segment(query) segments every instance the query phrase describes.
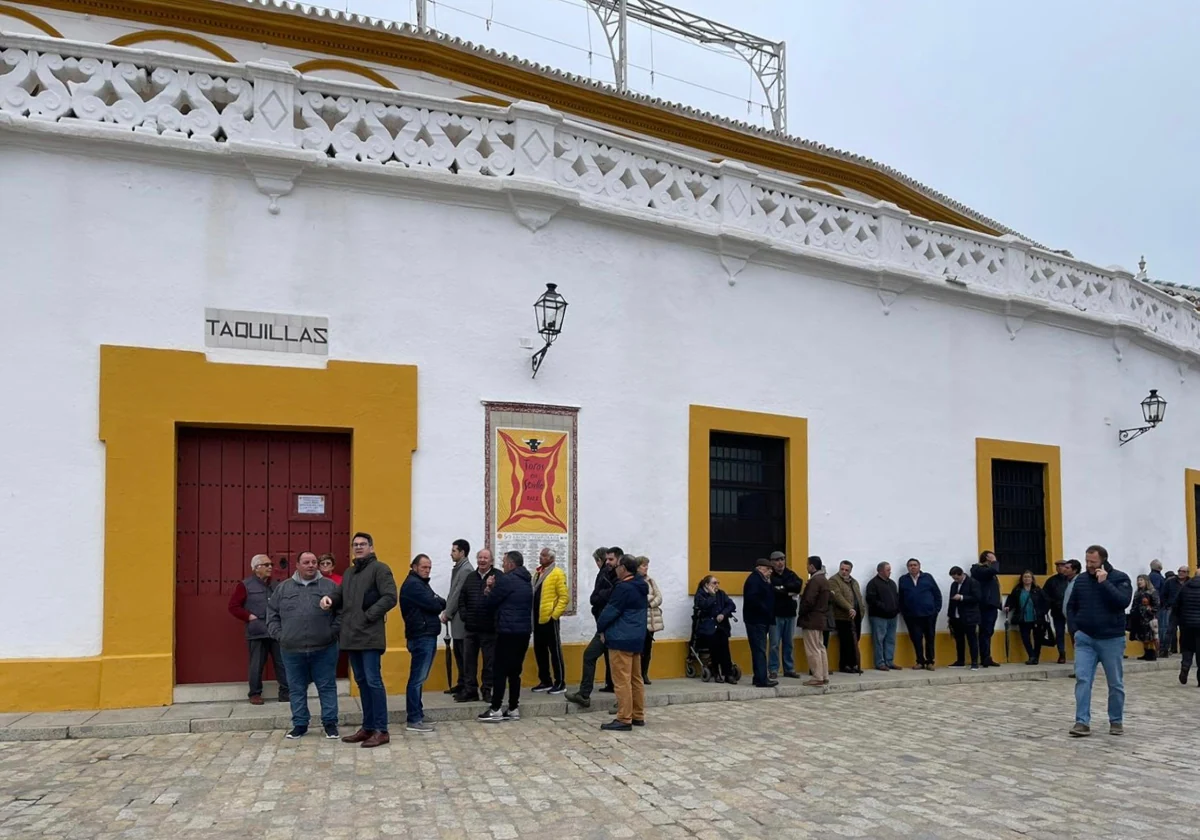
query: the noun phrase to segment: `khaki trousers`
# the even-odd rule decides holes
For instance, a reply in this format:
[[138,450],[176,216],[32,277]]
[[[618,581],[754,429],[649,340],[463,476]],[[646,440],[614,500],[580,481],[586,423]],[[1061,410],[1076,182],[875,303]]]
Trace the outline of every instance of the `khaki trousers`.
[[613,671],[613,679],[618,706],[617,719],[622,723],[630,723],[634,720],[645,720],[644,693],[641,665],[641,653],[616,650],[610,650],[610,661]]
[[823,643],[822,635],[820,631],[806,629],[803,633],[804,646],[808,663],[813,679],[828,680],[829,675],[827,653]]

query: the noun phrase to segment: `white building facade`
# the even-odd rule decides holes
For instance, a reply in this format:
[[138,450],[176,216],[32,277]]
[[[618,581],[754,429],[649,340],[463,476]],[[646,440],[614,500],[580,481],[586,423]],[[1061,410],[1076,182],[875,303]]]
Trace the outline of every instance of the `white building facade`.
[[[948,570],[999,544],[1042,567],[1101,542],[1117,567],[1134,575],[1154,560],[1195,567],[1200,450],[1200,316],[1192,305],[1131,276],[1049,252],[882,166],[538,71],[416,33],[251,3],[140,4],[0,3],[0,295],[11,349],[0,379],[9,410],[0,415],[0,530],[6,579],[45,583],[18,587],[0,620],[0,711],[167,704],[177,683],[226,679],[205,644],[241,644],[223,601],[258,549],[287,560],[311,544],[347,563],[349,532],[367,530],[400,579],[417,551],[435,558],[434,589],[448,588],[450,543],[557,545],[579,607],[562,623],[572,677],[595,626],[587,607],[596,545],[647,555],[665,600],[654,674],[682,676],[693,590],[710,570],[734,593],[756,557],[780,548],[803,576],[806,555],[851,560],[864,586],[878,562],[918,558],[948,592]],[[570,304],[560,335],[533,379],[529,356],[542,345],[529,307],[551,282]],[[1123,447],[1117,430],[1143,424],[1139,403],[1153,387],[1170,403],[1163,424]],[[299,46],[302,37],[377,48],[373,62]],[[408,665],[397,613],[386,672],[395,686]],[[514,96],[535,79],[546,95]]]

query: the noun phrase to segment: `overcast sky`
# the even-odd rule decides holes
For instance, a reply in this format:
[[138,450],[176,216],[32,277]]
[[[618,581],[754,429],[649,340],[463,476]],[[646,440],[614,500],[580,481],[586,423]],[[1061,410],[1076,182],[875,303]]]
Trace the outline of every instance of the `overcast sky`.
[[[789,133],[881,161],[1050,247],[1068,249],[1078,257],[1104,266],[1118,264],[1135,271],[1139,255],[1145,254],[1152,277],[1200,287],[1200,0],[820,0],[673,0],[676,6],[787,44]],[[431,5],[430,20],[439,30],[542,63],[612,81],[612,65],[599,24],[578,0],[449,0]],[[764,101],[745,64],[666,37],[633,26],[630,62],[657,71],[631,70],[632,88],[742,120],[769,123],[759,103]],[[397,20],[414,20],[412,0],[325,0],[325,5]],[[728,95],[674,81],[671,75]]]

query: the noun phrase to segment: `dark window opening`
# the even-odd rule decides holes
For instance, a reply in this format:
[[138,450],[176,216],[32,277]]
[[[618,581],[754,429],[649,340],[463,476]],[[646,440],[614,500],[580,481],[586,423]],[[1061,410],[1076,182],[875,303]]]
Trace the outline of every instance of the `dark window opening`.
[[710,432],[710,568],[715,571],[751,571],[757,558],[766,557],[773,551],[786,551],[786,530],[785,439],[717,432]]
[[1045,464],[1020,461],[992,460],[992,481],[994,550],[999,562],[999,573],[1017,575],[1028,569],[1039,575],[1047,574],[1049,567],[1046,553]]

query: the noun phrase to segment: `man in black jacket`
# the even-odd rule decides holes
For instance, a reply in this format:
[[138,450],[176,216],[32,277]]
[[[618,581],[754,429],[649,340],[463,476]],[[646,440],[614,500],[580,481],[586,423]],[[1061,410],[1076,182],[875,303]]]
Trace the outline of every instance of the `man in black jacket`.
[[775,594],[774,609],[774,621],[770,628],[768,667],[768,679],[777,679],[782,661],[783,675],[790,678],[801,678],[794,668],[794,637],[799,594],[803,587],[803,580],[787,566],[785,553],[776,551],[769,555],[772,567],[771,584]]
[[877,574],[867,585],[864,596],[867,605],[872,638],[874,662],[877,671],[902,670],[894,664],[895,642],[899,611],[899,596],[897,584],[891,577],[891,564],[884,561],[877,564]]
[[1067,561],[1061,560],[1056,562],[1056,574],[1047,578],[1042,588],[1044,594],[1048,600],[1058,649],[1058,664],[1064,664],[1066,660],[1066,621],[1063,605],[1067,587],[1073,573],[1071,567]]
[[433,592],[430,582],[431,560],[426,554],[418,554],[412,561],[409,574],[401,587],[399,595],[400,607],[405,626],[405,635],[410,658],[410,673],[406,691],[407,732],[434,733],[434,727],[424,722],[422,697],[424,684],[427,679],[437,652],[437,644],[441,626],[441,616],[447,601]]
[[[482,549],[476,554],[477,566],[464,581],[460,596],[458,613],[463,617],[465,627],[464,648],[464,690],[453,697],[456,702],[473,702],[481,699],[490,704],[496,637],[494,618],[488,614],[484,592],[488,579],[497,575],[490,550]],[[479,670],[479,659],[482,652],[482,671]]]
[[[494,616],[497,634],[492,699],[489,707],[476,718],[482,722],[495,723],[516,721],[520,719],[519,702],[522,666],[529,648],[533,625],[533,596],[531,575],[524,567],[524,559],[520,552],[508,551],[504,558],[504,574],[490,578],[485,585],[485,597],[489,614]],[[506,685],[508,690],[508,704],[502,709]]]
[[771,583],[772,566],[769,560],[763,558],[756,561],[755,570],[750,573],[743,587],[743,615],[752,656],[753,670],[753,684],[758,687],[773,687],[779,684],[768,676],[767,647],[770,627],[774,621],[775,595]]
[[1180,591],[1187,584],[1190,572],[1187,566],[1180,566],[1176,574],[1172,575],[1169,573],[1164,582],[1162,597],[1162,607],[1167,616],[1165,627],[1160,623],[1160,636],[1162,640],[1159,652],[1160,658],[1179,652],[1177,633],[1178,626],[1178,619],[1175,608]]
[[[1174,605],[1173,615],[1179,630],[1179,644],[1181,655],[1180,683],[1186,685],[1194,657],[1200,644],[1200,575],[1189,578],[1189,571],[1187,567],[1181,567],[1177,573],[1177,579],[1182,578],[1184,582],[1179,588]],[[1200,685],[1200,669],[1198,669],[1196,684]]]
[[979,563],[971,568],[971,578],[980,585],[980,618],[979,641],[983,667],[999,667],[999,663],[992,658],[992,640],[996,623],[1002,604],[1000,591],[998,561],[995,554],[990,551],[985,551],[980,554]]
[[[590,696],[594,686],[596,663],[603,656],[606,662],[606,684],[600,691],[615,692],[612,682],[612,672],[608,665],[607,650],[603,640],[603,635],[598,629],[584,651],[581,680],[578,691],[564,694],[567,700],[583,707],[590,707]],[[607,604],[617,580],[615,566],[624,553],[620,547],[613,546],[605,549],[605,561],[598,571],[590,601],[593,617],[597,619]]]
[[951,586],[948,604],[948,622],[956,644],[956,660],[950,667],[964,667],[964,648],[969,648],[970,662],[970,671],[979,670],[979,630],[980,614],[979,599],[980,587],[976,581],[968,577],[959,566],[954,566],[950,571],[950,575],[954,581]]
[[1069,623],[1076,628],[1075,635],[1076,721],[1069,734],[1075,737],[1090,736],[1091,696],[1097,665],[1103,666],[1108,689],[1108,714],[1111,735],[1123,735],[1123,714],[1125,698],[1123,675],[1126,612],[1132,597],[1132,585],[1128,576],[1110,565],[1106,548],[1093,544],[1085,553],[1086,572],[1075,577],[1066,607]]

